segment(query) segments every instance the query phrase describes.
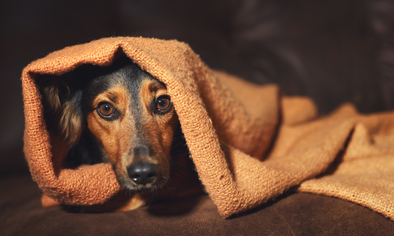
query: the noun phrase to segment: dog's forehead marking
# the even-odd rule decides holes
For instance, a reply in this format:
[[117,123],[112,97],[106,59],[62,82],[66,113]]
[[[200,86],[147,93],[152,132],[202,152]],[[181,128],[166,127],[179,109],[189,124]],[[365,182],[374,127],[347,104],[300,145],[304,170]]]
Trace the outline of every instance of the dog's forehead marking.
[[138,132],[137,136],[139,140],[138,141],[143,143],[147,142],[144,131],[144,126],[151,118],[152,120],[151,113],[151,104],[154,99],[152,92],[149,89],[152,83],[155,83],[155,80],[148,76],[144,77],[137,85],[139,86],[133,86],[130,92],[131,96],[131,102],[129,107],[133,112],[134,117],[133,118],[137,132]]

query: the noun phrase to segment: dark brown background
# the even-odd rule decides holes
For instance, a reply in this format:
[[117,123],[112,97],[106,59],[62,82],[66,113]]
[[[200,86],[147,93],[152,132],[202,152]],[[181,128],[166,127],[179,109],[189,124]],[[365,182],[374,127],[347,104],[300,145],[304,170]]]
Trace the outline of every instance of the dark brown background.
[[0,182],[0,235],[129,235],[133,234],[212,235],[238,234],[259,235],[386,235],[394,233],[394,222],[368,209],[346,201],[319,195],[296,193],[288,194],[232,219],[225,220],[219,215],[215,206],[208,196],[197,197],[147,206],[131,212],[96,214],[76,214],[61,206],[44,209],[40,203],[41,192],[32,181],[22,152],[24,123],[20,79],[21,71],[28,63],[53,51],[71,45],[83,43],[103,37],[118,36],[140,36],[187,41],[209,66],[236,74],[256,83],[278,83],[286,95],[307,95],[315,100],[322,114],[327,114],[343,102],[352,102],[363,113],[394,109],[394,0],[172,0],[70,0],[64,1],[42,0],[5,0],[0,3]]
[[73,44],[84,43],[101,37],[118,36],[138,36],[174,39],[187,42],[209,66],[236,74],[256,83],[278,83],[287,95],[306,95],[312,97],[318,105],[321,113],[328,113],[343,102],[353,102],[361,112],[373,112],[392,109],[394,105],[393,94],[394,60],[393,34],[394,22],[394,2],[386,0],[367,1],[359,0],[238,0],[197,0],[193,1],[171,0],[162,1],[158,0],[133,1],[129,0],[72,0],[64,1],[42,0],[16,0],[0,2],[0,99],[1,103],[0,126],[0,175],[27,171],[27,166],[23,158],[22,141],[24,125],[20,79],[21,69],[30,62],[51,52]]

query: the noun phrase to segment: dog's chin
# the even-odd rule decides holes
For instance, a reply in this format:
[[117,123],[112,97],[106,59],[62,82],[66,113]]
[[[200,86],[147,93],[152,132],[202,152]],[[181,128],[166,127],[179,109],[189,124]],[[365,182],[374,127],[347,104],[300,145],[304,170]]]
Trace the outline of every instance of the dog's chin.
[[117,178],[122,190],[131,191],[135,193],[147,193],[156,191],[159,189],[163,188],[163,187],[167,182],[168,177],[162,176],[157,179],[153,183],[144,185],[138,185],[134,184],[130,178],[122,175],[117,175]]

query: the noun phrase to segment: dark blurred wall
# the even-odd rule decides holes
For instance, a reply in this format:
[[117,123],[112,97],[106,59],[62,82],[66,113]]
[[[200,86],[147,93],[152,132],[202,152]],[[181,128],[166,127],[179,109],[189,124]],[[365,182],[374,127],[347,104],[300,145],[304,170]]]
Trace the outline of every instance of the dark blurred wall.
[[44,56],[53,51],[69,45],[86,42],[101,37],[114,35],[118,21],[116,17],[117,6],[108,1],[100,3],[96,1],[75,1],[23,0],[7,1],[0,3],[0,76],[0,100],[5,108],[0,118],[0,174],[27,171],[27,166],[23,158],[22,145],[22,139],[24,127],[23,108],[20,79],[21,72],[24,66],[34,60]]
[[392,109],[394,105],[393,99],[394,55],[393,45],[394,13],[394,2],[387,0],[334,0],[330,1],[318,0],[183,0],[110,0],[101,1],[85,0],[52,1],[46,0],[15,0],[0,2],[0,96],[2,108],[0,119],[0,174],[26,171],[27,167],[23,158],[22,147],[22,139],[24,126],[22,97],[19,78],[22,70],[29,62],[69,45],[84,43],[101,37],[120,36],[138,36],[174,39],[187,42],[209,66],[236,74],[248,80],[258,83],[278,83],[286,95],[306,95],[312,97],[318,105],[321,113],[328,113],[344,102],[353,102],[361,112],[373,112]]

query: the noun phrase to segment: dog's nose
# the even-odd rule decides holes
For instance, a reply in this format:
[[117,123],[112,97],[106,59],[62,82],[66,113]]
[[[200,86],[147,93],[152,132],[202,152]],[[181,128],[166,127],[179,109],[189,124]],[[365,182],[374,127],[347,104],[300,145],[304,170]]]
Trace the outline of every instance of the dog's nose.
[[134,183],[142,185],[148,184],[153,182],[157,176],[157,167],[155,164],[144,162],[140,162],[134,163],[127,167],[128,174],[130,178]]

